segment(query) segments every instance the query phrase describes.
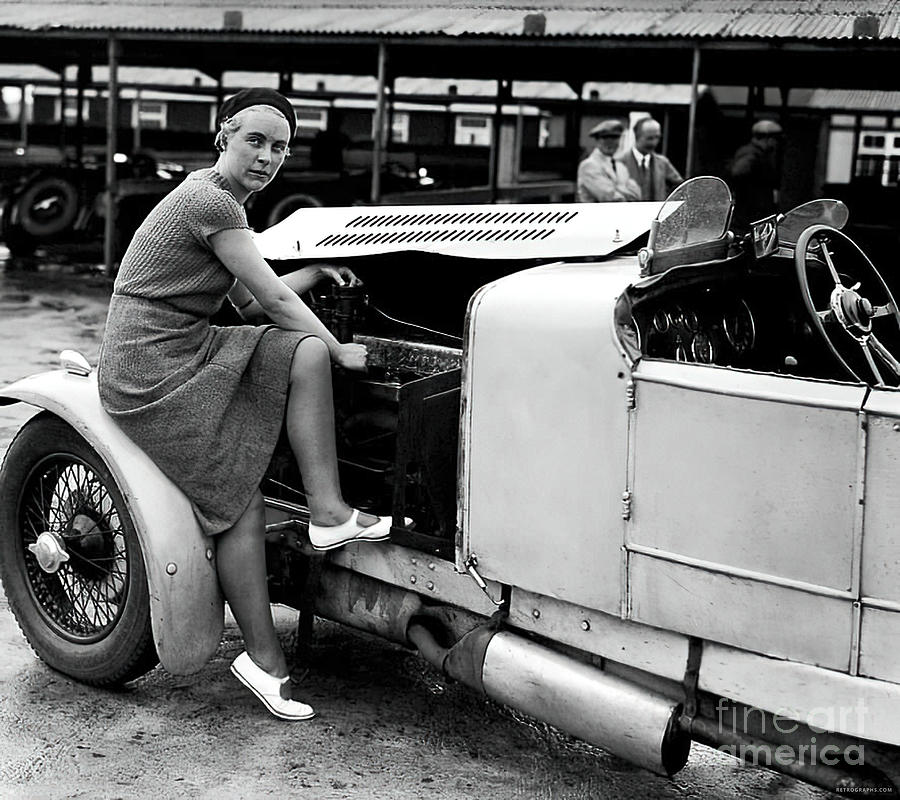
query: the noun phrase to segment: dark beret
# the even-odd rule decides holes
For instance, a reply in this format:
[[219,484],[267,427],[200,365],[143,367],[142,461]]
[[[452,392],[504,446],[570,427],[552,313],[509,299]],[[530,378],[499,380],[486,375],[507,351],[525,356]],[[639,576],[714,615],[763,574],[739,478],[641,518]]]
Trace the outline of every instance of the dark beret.
[[216,120],[216,128],[218,129],[223,121],[232,117],[242,110],[257,105],[267,105],[272,106],[282,113],[289,124],[291,140],[296,132],[296,118],[293,106],[287,98],[273,89],[259,87],[255,88],[243,89],[225,101],[219,109]]

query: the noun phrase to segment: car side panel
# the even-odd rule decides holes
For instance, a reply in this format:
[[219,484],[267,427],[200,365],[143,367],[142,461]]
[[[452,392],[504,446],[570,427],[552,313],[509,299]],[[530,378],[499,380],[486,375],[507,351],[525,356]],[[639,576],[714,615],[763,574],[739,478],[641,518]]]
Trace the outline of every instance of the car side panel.
[[865,511],[863,528],[862,597],[862,625],[860,639],[859,670],[860,674],[900,683],[900,566],[900,492],[897,487],[900,474],[900,392],[884,389],[874,389],[866,402],[867,436],[865,486]]
[[867,388],[690,364],[644,361],[635,370],[636,404],[633,445],[632,517],[627,526],[626,545],[629,561],[629,606],[631,619],[768,654],[845,671],[851,669],[851,647],[856,637],[854,608],[859,592],[859,542],[863,427],[858,413]]
[[164,667],[173,674],[188,674],[201,669],[217,649],[224,623],[224,606],[216,574],[214,541],[202,534],[188,499],[116,425],[100,406],[95,373],[86,378],[59,370],[26,378],[2,389],[0,401],[21,401],[50,411],[69,423],[98,453],[112,473],[127,503],[139,536],[150,588],[152,625],[157,652]]
[[470,311],[463,393],[462,462],[462,555],[476,554],[480,573],[489,578],[586,607],[619,615],[621,606],[622,494],[625,476],[628,371],[612,330],[612,310],[616,297],[637,271],[634,258],[594,264],[551,264],[503,278],[476,295]]

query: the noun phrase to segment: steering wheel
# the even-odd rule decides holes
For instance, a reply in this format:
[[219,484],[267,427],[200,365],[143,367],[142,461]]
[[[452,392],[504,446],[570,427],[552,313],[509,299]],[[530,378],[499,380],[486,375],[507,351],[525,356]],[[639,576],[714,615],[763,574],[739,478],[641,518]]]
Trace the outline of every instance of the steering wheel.
[[[858,380],[863,380],[840,352],[838,347],[849,345],[851,352],[859,348],[876,385],[886,385],[879,364],[891,380],[891,386],[900,383],[900,362],[876,335],[873,329],[873,321],[883,318],[888,325],[878,327],[893,338],[900,333],[900,311],[887,284],[869,259],[856,243],[842,232],[828,225],[818,224],[806,228],[797,239],[794,255],[795,266],[803,300],[814,327],[826,342],[830,350],[850,376]],[[857,280],[852,286],[845,286],[835,266],[833,255],[835,245],[842,250],[848,250],[852,259],[863,261],[861,266],[868,269],[870,279],[866,285]],[[832,286],[827,308],[817,308],[814,302],[809,279],[810,263],[826,265]]]

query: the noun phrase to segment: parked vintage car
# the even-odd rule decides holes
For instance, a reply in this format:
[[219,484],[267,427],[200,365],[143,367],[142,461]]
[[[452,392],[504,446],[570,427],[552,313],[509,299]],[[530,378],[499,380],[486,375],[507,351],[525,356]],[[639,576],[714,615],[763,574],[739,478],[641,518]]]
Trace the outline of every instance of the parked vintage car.
[[[701,178],[684,183],[666,203],[301,210],[256,239],[272,263],[346,259],[364,280],[365,295],[347,289],[314,298],[314,306],[339,337],[367,343],[371,367],[365,376],[335,375],[342,482],[352,504],[394,514],[391,543],[352,545],[323,557],[308,546],[303,490],[287,447],[276,451],[265,484],[271,600],[297,607],[306,634],[312,613],[403,643],[459,682],[657,773],[673,775],[686,763],[692,739],[836,791],[900,786],[900,498],[895,484],[900,457],[900,313],[887,282],[842,231],[848,209],[837,201],[819,200],[762,222],[744,239],[730,234],[731,196],[723,181]],[[43,410],[23,427],[8,451],[0,478],[0,571],[10,606],[37,655],[59,671],[99,687],[133,680],[158,662],[174,674],[200,670],[219,644],[224,610],[216,579],[214,542],[202,536],[186,499],[101,411],[91,365],[67,352],[62,369],[20,380],[1,391],[4,403],[27,402]]]
[[[55,160],[42,150],[42,161],[36,161],[26,153],[20,158],[0,156],[0,239],[14,257],[30,257],[40,247],[102,242],[105,212],[105,163],[94,154],[80,165],[72,159],[66,161],[57,150]],[[269,228],[300,208],[326,206],[348,206],[369,201],[371,190],[371,170],[364,167],[335,170],[312,169],[306,161],[280,170],[266,192],[251,197],[247,206],[248,222],[256,231]],[[185,178],[189,170],[179,163],[159,160],[150,153],[143,151],[129,155],[117,154],[117,216],[114,249],[117,259],[122,256],[138,226],[157,203]],[[426,192],[439,185],[426,168],[413,168],[400,161],[390,161],[383,165],[380,190],[387,195]]]
[[[56,244],[91,243],[101,240],[104,228],[106,175],[104,161],[93,152],[79,162],[58,152],[54,162],[43,149],[37,158],[24,148],[16,148],[22,155],[17,159],[8,155],[1,159],[3,179],[0,183],[0,239],[14,257],[31,257],[38,248]],[[182,165],[158,159],[149,152],[142,151],[129,154],[116,154],[118,223],[115,252],[121,256],[138,225],[157,202],[181,182],[187,173]]]

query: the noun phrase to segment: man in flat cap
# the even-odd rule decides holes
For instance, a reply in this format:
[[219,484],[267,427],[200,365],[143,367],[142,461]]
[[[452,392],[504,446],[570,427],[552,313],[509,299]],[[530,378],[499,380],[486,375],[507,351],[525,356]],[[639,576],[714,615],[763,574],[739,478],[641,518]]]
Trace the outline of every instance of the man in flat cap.
[[596,146],[590,155],[579,164],[577,176],[576,198],[578,202],[602,202],[639,201],[641,197],[640,187],[629,175],[625,166],[614,159],[624,128],[623,123],[616,119],[607,119],[597,124],[588,133],[595,140]]
[[750,229],[750,224],[778,212],[778,196],[781,178],[778,166],[777,151],[782,135],[782,127],[772,120],[763,119],[756,122],[751,128],[752,140],[738,149],[735,154],[730,167],[730,185],[733,192],[735,204],[733,226],[737,232],[744,232]]

